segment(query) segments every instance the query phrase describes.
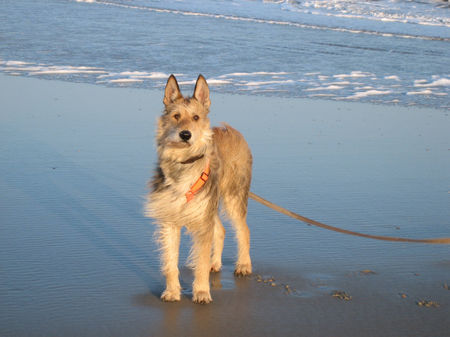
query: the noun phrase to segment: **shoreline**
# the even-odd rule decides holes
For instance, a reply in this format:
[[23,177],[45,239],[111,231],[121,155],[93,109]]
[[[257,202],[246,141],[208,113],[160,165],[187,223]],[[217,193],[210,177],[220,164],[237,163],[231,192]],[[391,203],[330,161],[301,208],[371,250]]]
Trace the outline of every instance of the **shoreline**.
[[[43,66],[42,75],[37,72],[34,76],[33,73],[26,74],[27,67],[34,69],[33,63],[19,61],[2,61],[0,58],[0,74],[5,76],[18,77],[49,81],[54,81],[83,84],[115,89],[123,89],[157,91],[162,90],[169,75],[159,72],[150,73],[143,75],[138,72],[124,72],[123,79],[112,79],[110,82],[106,81],[97,81],[95,84],[88,81],[64,79],[65,78],[47,78],[41,76],[63,76],[69,74],[90,76],[92,74],[107,73],[99,68],[82,66],[81,67],[65,66]],[[357,100],[366,97],[377,97],[377,95],[384,95],[383,91],[371,90],[364,92],[356,92],[354,96],[332,98],[333,94],[320,94],[321,87],[317,88],[312,87],[305,90],[313,93],[318,91],[319,94],[304,96],[283,95],[284,90],[280,89],[268,90],[262,89],[252,91],[250,86],[248,89],[239,91],[222,91],[221,87],[230,84],[225,80],[210,78],[212,92],[219,87],[220,92],[215,95],[223,95],[257,97],[261,97],[277,99],[300,99],[324,102],[367,104],[391,107],[429,109],[449,112],[450,108],[448,105],[439,107],[426,105],[419,102],[402,102],[397,99],[390,101],[379,100],[365,101]],[[419,96],[428,95],[432,97],[446,96],[446,93],[425,92],[430,84],[434,88],[434,83],[420,84],[416,92],[406,93],[407,96]],[[143,77],[147,76],[154,81],[159,81],[159,85],[148,87],[139,87],[134,85],[145,82],[139,76]],[[2,69],[2,62],[6,64],[11,62],[18,67],[19,71],[6,70]],[[180,85],[192,91],[194,87],[194,80],[190,81],[180,81]],[[445,78],[441,78],[444,87],[449,80]],[[355,76],[359,76],[360,71],[355,71]],[[352,77],[352,74],[340,76]],[[44,75],[47,70],[49,75]],[[114,76],[112,75],[99,75],[102,76]],[[24,70],[19,68],[24,66]],[[362,97],[358,97],[361,93]]]
[[[87,84],[0,75],[0,191],[1,251],[2,281],[0,285],[0,336],[45,335],[76,336],[178,336],[191,335],[240,336],[447,336],[450,327],[449,308],[450,261],[447,246],[385,243],[350,237],[310,227],[268,210],[255,203],[250,203],[248,219],[252,236],[253,277],[240,279],[232,276],[235,250],[233,231],[227,226],[223,271],[211,277],[213,304],[206,306],[190,303],[192,275],[186,267],[181,267],[183,298],[180,303],[162,303],[158,298],[163,288],[156,247],[152,241],[152,224],[142,214],[142,204],[155,159],[153,134],[155,119],[162,110],[162,91],[110,88]],[[252,190],[288,208],[325,223],[376,234],[418,237],[448,236],[448,190],[450,137],[447,133],[449,122],[448,112],[442,109],[392,106],[317,100],[217,94],[212,86],[211,121],[225,120],[240,130],[250,143],[255,158]],[[184,263],[189,247],[189,239],[184,235],[182,239],[180,265]],[[331,296],[335,290],[352,296],[350,301]],[[438,303],[439,307],[418,306],[424,300]]]

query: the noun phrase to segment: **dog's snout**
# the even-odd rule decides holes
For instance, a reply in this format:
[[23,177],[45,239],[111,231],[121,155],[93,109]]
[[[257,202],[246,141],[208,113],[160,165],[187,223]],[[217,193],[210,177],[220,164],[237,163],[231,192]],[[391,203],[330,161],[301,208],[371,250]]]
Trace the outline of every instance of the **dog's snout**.
[[192,136],[191,132],[187,130],[184,130],[179,133],[179,137],[184,141],[188,141],[191,137]]

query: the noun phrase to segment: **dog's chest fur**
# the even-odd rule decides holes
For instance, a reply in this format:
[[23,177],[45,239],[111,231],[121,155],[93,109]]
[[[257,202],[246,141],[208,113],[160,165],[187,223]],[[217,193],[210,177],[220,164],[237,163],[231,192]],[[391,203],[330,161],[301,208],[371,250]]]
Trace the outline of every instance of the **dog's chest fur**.
[[146,213],[150,216],[157,220],[158,224],[170,224],[180,226],[185,226],[189,229],[194,231],[197,226],[204,226],[206,222],[212,223],[212,215],[216,213],[218,208],[218,173],[215,169],[218,165],[214,160],[210,163],[211,169],[210,175],[204,186],[197,192],[192,200],[188,202],[185,195],[193,184],[199,179],[206,166],[207,159],[205,157],[193,163],[185,164],[169,162],[161,162],[156,175],[152,182],[153,190],[149,197]]

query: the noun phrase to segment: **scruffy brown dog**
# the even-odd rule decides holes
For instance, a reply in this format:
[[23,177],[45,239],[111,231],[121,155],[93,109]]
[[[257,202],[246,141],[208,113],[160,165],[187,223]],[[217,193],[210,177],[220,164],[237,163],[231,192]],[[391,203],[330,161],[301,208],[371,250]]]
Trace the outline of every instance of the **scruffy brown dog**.
[[178,266],[180,235],[181,227],[185,226],[192,237],[193,244],[190,256],[190,264],[194,270],[193,301],[197,303],[208,303],[212,301],[210,293],[209,274],[220,270],[222,265],[221,258],[225,234],[225,230],[219,218],[218,210],[220,204],[236,230],[238,250],[235,275],[249,275],[252,270],[249,252],[250,246],[250,234],[246,221],[248,197],[251,178],[252,156],[246,141],[238,131],[225,124],[219,128],[211,128],[208,117],[210,102],[208,85],[204,77],[199,75],[192,97],[186,98],[182,96],[176,79],[172,74],[166,83],[164,99],[165,110],[159,119],[156,138],[158,157],[158,165],[156,175],[150,184],[152,189],[147,201],[146,214],[156,220],[157,228],[156,237],[161,249],[162,272],[166,279],[166,288],[160,297],[165,301],[179,301],[181,291]]

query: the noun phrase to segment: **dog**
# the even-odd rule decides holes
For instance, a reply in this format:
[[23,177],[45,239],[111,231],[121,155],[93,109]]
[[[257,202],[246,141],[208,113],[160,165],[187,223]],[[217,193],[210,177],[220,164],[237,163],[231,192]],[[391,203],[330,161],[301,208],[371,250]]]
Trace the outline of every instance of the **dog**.
[[202,75],[198,76],[192,97],[183,97],[175,76],[171,75],[167,80],[163,101],[165,108],[158,121],[156,136],[158,163],[155,176],[149,184],[151,189],[146,202],[146,215],[154,219],[157,226],[155,236],[160,248],[161,258],[161,270],[166,280],[166,287],[161,296],[162,301],[180,301],[181,290],[178,265],[181,227],[185,226],[192,239],[192,246],[189,258],[189,264],[193,269],[194,277],[192,302],[205,304],[211,302],[209,278],[210,272],[217,272],[221,270],[222,264],[221,258],[224,244],[225,230],[219,217],[219,205],[231,222],[235,230],[238,247],[235,275],[242,276],[251,274],[252,268],[250,253],[250,232],[246,221],[248,200],[252,171],[252,154],[242,134],[227,124],[212,128],[208,117],[210,105],[210,94],[207,82]]

